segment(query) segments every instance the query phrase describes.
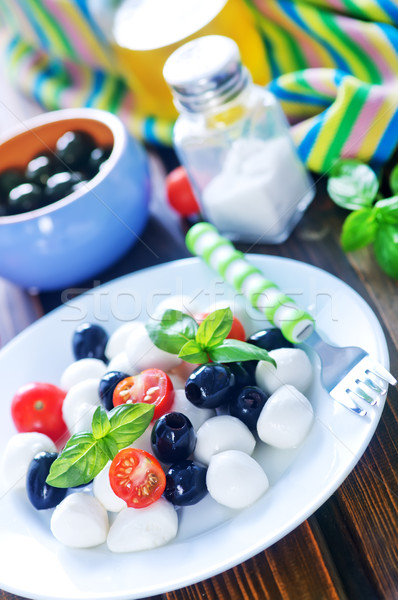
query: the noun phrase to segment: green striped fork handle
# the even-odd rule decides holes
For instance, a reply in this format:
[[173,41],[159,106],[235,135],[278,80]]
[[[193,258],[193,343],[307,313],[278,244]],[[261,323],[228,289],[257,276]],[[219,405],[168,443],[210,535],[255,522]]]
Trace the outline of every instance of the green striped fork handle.
[[186,237],[186,244],[188,249],[192,254],[200,257],[237,291],[245,296],[254,308],[262,312],[270,323],[281,330],[285,338],[293,343],[304,342],[314,330],[314,320],[311,315],[300,308],[293,299],[283,293],[276,284],[266,278],[261,271],[247,260],[244,254],[236,249],[230,241],[220,235],[214,226],[204,221],[191,227]]

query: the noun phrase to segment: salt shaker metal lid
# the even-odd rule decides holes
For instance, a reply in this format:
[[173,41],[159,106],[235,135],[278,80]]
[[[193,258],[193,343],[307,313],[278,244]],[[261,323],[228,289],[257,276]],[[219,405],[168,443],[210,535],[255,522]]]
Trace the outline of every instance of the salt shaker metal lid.
[[178,109],[193,112],[200,112],[233,99],[245,86],[250,78],[247,69],[242,65],[238,46],[232,39],[222,36],[212,35],[202,37],[187,43],[175,51],[166,61],[163,71],[164,78],[172,89],[175,102]]

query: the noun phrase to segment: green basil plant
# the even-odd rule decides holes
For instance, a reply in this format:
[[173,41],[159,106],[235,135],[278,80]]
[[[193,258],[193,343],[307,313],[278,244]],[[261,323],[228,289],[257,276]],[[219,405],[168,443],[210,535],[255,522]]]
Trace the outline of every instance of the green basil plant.
[[339,161],[332,169],[327,185],[327,189],[331,198],[337,205],[352,211],[345,220],[342,231],[341,240],[342,246],[345,252],[351,252],[373,243],[373,248],[377,262],[385,273],[394,279],[398,279],[398,164],[394,167],[389,175],[389,187],[393,195],[388,198],[381,198],[378,177],[371,167],[357,160],[349,159]]

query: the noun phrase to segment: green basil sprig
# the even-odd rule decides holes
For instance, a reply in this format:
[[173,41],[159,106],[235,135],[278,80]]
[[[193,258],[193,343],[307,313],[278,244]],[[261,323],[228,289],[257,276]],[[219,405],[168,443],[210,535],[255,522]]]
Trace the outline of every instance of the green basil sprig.
[[336,204],[346,209],[355,210],[362,208],[371,206],[376,197],[379,187],[378,179],[374,171],[367,165],[357,160],[351,159],[338,161],[332,168],[327,184],[327,190],[330,196]]
[[226,363],[250,360],[264,360],[270,362],[276,366],[275,362],[269,355],[267,351],[245,342],[231,339],[226,339],[231,329],[233,321],[233,315],[230,308],[216,310],[209,314],[199,326],[192,317],[181,312],[170,309],[165,311],[160,321],[155,321],[145,324],[150,338],[157,347],[167,352],[175,354],[187,362],[201,364],[213,361]]
[[379,183],[375,172],[368,166],[356,160],[340,160],[333,168],[327,186],[328,192],[333,201],[340,206],[353,211],[346,219],[343,225],[341,239],[342,246],[345,252],[351,252],[373,243],[373,248],[376,259],[383,271],[392,278],[398,279],[398,164],[393,169],[389,177],[389,185],[394,197],[380,199],[374,203],[378,195]]
[[389,182],[390,188],[392,192],[394,195],[398,195],[398,165],[394,165],[396,166],[392,169],[389,179]]
[[145,430],[153,417],[154,405],[141,403],[135,404],[123,404],[114,408],[108,414],[102,406],[98,406],[93,416],[92,423],[92,432],[83,432],[72,435],[58,457],[52,464],[46,482],[54,487],[64,488],[77,486],[89,483],[105,466],[109,460],[113,460],[119,450],[134,442]]

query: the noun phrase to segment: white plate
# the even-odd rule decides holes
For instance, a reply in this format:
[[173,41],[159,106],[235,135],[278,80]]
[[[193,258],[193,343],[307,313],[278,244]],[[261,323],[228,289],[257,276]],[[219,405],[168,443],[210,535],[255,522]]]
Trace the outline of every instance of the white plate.
[[[333,493],[352,469],[369,443],[380,418],[383,402],[376,408],[369,407],[367,418],[359,418],[332,402],[316,380],[310,394],[316,415],[315,423],[308,437],[299,449],[292,451],[273,450],[263,445],[255,452],[271,481],[270,490],[250,508],[239,512],[223,508],[208,497],[195,506],[184,508],[180,513],[180,527],[177,539],[165,547],[139,553],[111,554],[104,545],[90,550],[75,550],[61,546],[49,532],[49,511],[36,512],[28,503],[23,494],[7,493],[0,499],[0,588],[29,598],[74,600],[133,599],[146,597],[188,585],[223,571],[254,555],[283,537],[307,518]],[[187,259],[142,271],[119,279],[80,296],[43,318],[23,332],[0,353],[0,376],[2,395],[0,410],[0,452],[14,431],[9,412],[10,401],[18,385],[34,380],[57,382],[63,370],[72,360],[70,340],[76,325],[83,321],[98,321],[111,332],[125,319],[146,317],[158,303],[172,293],[194,295],[203,300],[206,295],[218,299],[225,295],[232,299],[234,294],[199,259]],[[385,366],[389,366],[388,352],[383,332],[373,312],[360,296],[344,283],[322,270],[288,259],[253,255],[249,258],[286,292],[316,316],[318,328],[337,344],[361,345]]]

